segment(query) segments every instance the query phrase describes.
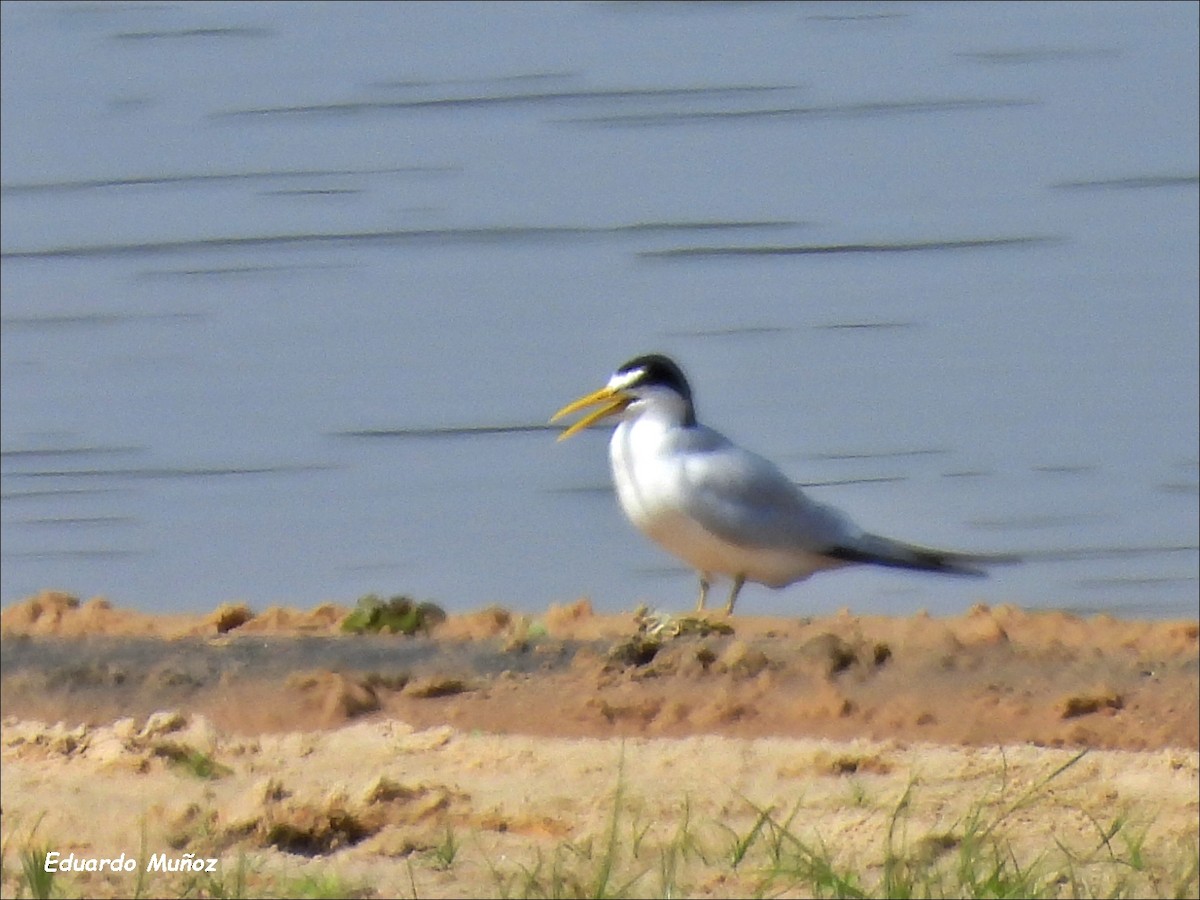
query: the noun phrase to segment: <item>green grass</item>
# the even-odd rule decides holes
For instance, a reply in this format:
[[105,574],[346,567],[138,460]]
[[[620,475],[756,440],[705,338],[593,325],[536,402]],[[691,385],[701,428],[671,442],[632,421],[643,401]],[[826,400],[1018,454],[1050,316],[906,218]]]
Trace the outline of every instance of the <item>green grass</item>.
[[[228,866],[222,859],[217,862],[217,871],[213,873],[206,872],[182,876],[179,883],[178,896],[187,897],[214,898],[212,900],[231,900],[248,896],[247,889],[249,869],[248,858],[244,852],[239,852],[233,866]],[[292,896],[304,896],[297,893]]]
[[44,847],[40,846],[27,848],[21,851],[20,857],[23,879],[31,897],[43,900],[52,897],[56,873],[46,871],[45,862],[48,850]]
[[[24,845],[18,853],[20,865],[20,876],[17,880],[18,888],[13,896],[18,897],[29,896],[41,900],[54,896],[56,873],[46,871],[45,862],[49,849],[47,843],[36,839],[36,834],[45,815],[38,818],[25,836]],[[6,883],[9,879],[8,864],[10,844],[15,833],[15,829],[7,834],[0,846],[0,883]]]
[[453,828],[447,826],[443,838],[431,852],[432,858],[436,866],[444,870],[451,870],[458,855],[460,847],[459,841]]
[[161,748],[157,751],[159,755],[165,756],[174,767],[181,772],[203,780],[212,780],[221,778],[232,773],[232,769],[227,766],[216,761],[211,755],[190,747],[171,747],[166,749]]
[[369,594],[359,599],[354,610],[343,619],[340,627],[343,632],[357,634],[399,633],[410,636],[420,632],[428,632],[446,619],[446,613],[435,604],[416,601],[404,595],[397,595],[385,600],[375,594]]
[[326,873],[321,875],[308,875],[286,882],[280,896],[305,900],[343,900],[347,898],[369,897],[374,895],[370,889],[358,884],[350,882],[334,874]]
[[1087,755],[1084,750],[1019,792],[1012,792],[1005,769],[997,795],[981,798],[958,820],[947,827],[919,830],[910,820],[918,785],[911,782],[888,812],[882,852],[876,859],[847,859],[819,838],[805,838],[796,825],[804,811],[802,799],[784,813],[742,799],[753,815],[741,830],[713,822],[702,837],[693,826],[689,805],[684,806],[672,837],[655,845],[642,822],[625,807],[624,785],[619,778],[602,842],[562,843],[548,856],[537,850],[532,863],[505,869],[489,861],[495,897],[680,897],[702,892],[713,883],[729,885],[731,895],[837,898],[1002,898],[1195,897],[1200,891],[1200,849],[1194,841],[1152,864],[1147,856],[1147,837],[1153,822],[1138,823],[1122,815],[1105,824],[1093,819],[1097,834],[1095,848],[1084,853],[1056,841],[1036,852],[1020,851],[1006,828],[1024,810],[1047,795],[1056,779]]

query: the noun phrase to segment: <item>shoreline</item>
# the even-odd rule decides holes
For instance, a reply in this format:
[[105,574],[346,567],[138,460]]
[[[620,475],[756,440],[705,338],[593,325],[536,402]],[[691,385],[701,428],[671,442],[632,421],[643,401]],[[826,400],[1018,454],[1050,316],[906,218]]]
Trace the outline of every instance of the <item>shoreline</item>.
[[573,737],[795,737],[916,741],[968,746],[1004,744],[1137,750],[1200,747],[1200,624],[1189,621],[1134,621],[979,606],[952,618],[835,615],[808,619],[594,614],[585,599],[529,617],[495,607],[445,618],[426,633],[355,635],[339,630],[349,610],[329,605],[306,611],[273,608],[258,616],[244,607],[223,606],[207,614],[157,617],[47,591],[0,612],[0,691],[6,716],[92,726],[173,707],[203,715],[224,731],[243,735],[334,728],[359,719],[396,719],[421,728],[443,726],[494,733]]

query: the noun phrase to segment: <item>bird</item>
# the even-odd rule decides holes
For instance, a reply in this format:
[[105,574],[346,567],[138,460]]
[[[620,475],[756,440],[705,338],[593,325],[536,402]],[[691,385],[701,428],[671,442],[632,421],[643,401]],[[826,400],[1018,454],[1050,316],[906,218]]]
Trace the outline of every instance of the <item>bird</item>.
[[550,417],[551,424],[576,412],[596,407],[559,433],[559,442],[604,419],[620,417],[609,444],[611,472],[619,502],[626,517],[645,535],[698,572],[700,590],[695,610],[705,611],[710,586],[717,577],[729,577],[733,584],[723,611],[732,614],[742,587],[747,581],[778,589],[804,580],[816,572],[860,564],[975,577],[983,576],[986,563],[1015,562],[1015,557],[946,551],[907,543],[864,531],[841,511],[811,499],[771,461],[740,446],[698,420],[692,389],[679,364],[659,352],[635,357],[619,367],[603,387],[562,407]]

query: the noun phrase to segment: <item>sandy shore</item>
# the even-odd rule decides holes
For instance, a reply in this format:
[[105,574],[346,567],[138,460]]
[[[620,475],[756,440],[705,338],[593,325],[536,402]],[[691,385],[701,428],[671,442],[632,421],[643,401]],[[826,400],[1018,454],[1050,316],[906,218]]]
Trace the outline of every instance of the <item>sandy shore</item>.
[[[70,894],[126,896],[140,876],[168,891],[183,890],[180,874],[143,870],[157,852],[162,863],[188,853],[217,860],[221,879],[244,878],[246,893],[303,893],[315,878],[364,896],[488,896],[551,893],[541,879],[577,880],[581,892],[595,893],[596,878],[622,876],[631,895],[739,896],[749,892],[809,896],[805,881],[780,881],[780,847],[823,847],[869,885],[880,878],[891,846],[928,865],[971,844],[969,822],[994,822],[987,835],[1027,862],[1067,852],[1071,871],[1095,871],[1095,885],[1136,884],[1151,894],[1198,890],[1187,860],[1196,858],[1200,729],[1200,656],[1196,621],[1140,622],[978,607],[956,618],[691,619],[593,615],[585,600],[527,617],[496,608],[450,618],[425,636],[341,634],[342,608],[250,610],[225,606],[208,615],[157,617],[46,592],[0,614],[5,897],[22,890],[18,851],[35,846],[83,857],[136,857],[136,872],[59,875]],[[1128,859],[1115,863],[1119,834],[1162,856],[1132,883]]]

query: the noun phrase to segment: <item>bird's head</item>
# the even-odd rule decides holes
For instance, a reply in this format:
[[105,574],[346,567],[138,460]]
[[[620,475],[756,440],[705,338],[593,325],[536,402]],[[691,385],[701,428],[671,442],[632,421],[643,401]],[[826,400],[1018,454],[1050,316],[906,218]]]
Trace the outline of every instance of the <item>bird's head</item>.
[[598,407],[565,429],[557,440],[564,440],[597,422],[631,409],[636,413],[645,408],[673,406],[678,408],[683,426],[695,425],[695,415],[690,386],[680,367],[672,359],[660,354],[649,354],[637,357],[625,363],[614,372],[605,386],[568,404],[554,414],[549,421],[554,422],[567,415],[592,406]]

